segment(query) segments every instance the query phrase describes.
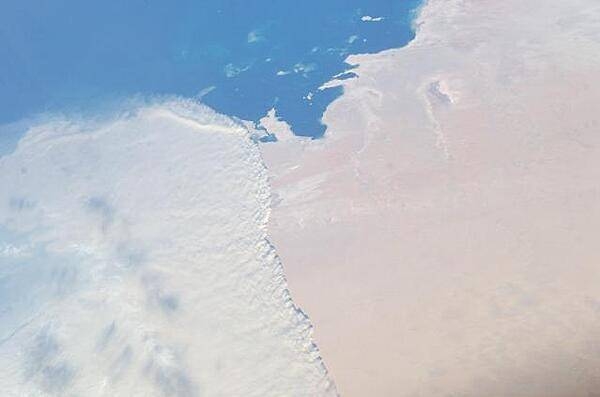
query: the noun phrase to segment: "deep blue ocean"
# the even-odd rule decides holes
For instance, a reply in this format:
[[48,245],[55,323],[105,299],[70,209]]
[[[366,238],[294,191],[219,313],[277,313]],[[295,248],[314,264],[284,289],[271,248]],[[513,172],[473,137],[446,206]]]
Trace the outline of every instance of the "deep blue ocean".
[[302,1],[182,0],[115,0],[93,1],[71,0],[3,0],[0,4],[0,126],[41,112],[83,109],[97,104],[131,96],[176,95],[198,98],[221,113],[247,120],[257,121],[272,107],[276,107],[279,116],[290,124],[295,134],[316,137],[322,136],[326,128],[320,121],[324,109],[342,92],[340,87],[320,91],[316,89],[337,74],[349,72],[342,77],[354,78],[344,59],[350,54],[375,52],[404,45],[413,38],[411,23],[420,0],[306,0]]

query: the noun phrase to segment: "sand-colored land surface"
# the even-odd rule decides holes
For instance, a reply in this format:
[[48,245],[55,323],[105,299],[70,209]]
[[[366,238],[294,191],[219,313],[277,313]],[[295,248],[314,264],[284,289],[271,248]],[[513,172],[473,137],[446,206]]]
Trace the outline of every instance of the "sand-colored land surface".
[[[270,236],[282,259],[294,300],[307,312],[315,326],[315,338],[342,396],[454,396],[559,397],[600,396],[600,3],[596,0],[430,0],[417,18],[417,38],[407,47],[374,55],[352,56],[359,78],[344,81],[345,94],[330,106],[323,118],[328,127],[325,139],[309,141],[291,137],[261,146],[276,197],[270,221]],[[284,139],[285,129],[275,123],[267,124]]]

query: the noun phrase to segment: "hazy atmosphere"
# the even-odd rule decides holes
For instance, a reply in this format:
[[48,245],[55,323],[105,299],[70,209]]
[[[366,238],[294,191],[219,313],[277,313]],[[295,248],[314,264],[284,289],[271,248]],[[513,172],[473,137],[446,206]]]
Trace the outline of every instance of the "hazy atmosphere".
[[600,315],[600,258],[597,234],[600,224],[600,6],[596,0],[422,0],[270,2],[141,0],[87,4],[69,0],[20,2],[9,0],[0,5],[0,395],[5,396],[171,396],[600,397]]

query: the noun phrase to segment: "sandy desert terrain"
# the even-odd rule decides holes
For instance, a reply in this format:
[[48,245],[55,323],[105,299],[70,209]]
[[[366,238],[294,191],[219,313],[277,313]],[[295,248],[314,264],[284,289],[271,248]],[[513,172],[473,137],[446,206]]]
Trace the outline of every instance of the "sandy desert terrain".
[[600,257],[598,232],[600,225],[600,5],[596,0],[505,0],[428,0],[416,21],[417,38],[405,48],[349,58],[360,78],[330,83],[344,85],[345,94],[328,108],[323,121],[329,126],[324,139],[314,141],[288,136],[281,124],[271,119],[264,123],[281,141],[261,145],[276,197],[268,232],[281,257],[294,301],[310,315],[320,350],[342,396],[450,396],[571,397],[600,395]]

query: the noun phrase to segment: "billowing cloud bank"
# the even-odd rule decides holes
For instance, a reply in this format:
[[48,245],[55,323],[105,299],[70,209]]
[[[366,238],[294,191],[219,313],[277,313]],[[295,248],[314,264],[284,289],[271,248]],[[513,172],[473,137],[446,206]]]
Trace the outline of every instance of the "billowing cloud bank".
[[32,128],[13,153],[0,158],[0,385],[3,395],[204,396],[309,396],[336,395],[311,337],[310,323],[290,300],[279,260],[266,237],[270,195],[265,172],[256,146],[246,131],[229,120],[195,104],[175,101],[143,107],[108,122],[74,121],[60,118]]

